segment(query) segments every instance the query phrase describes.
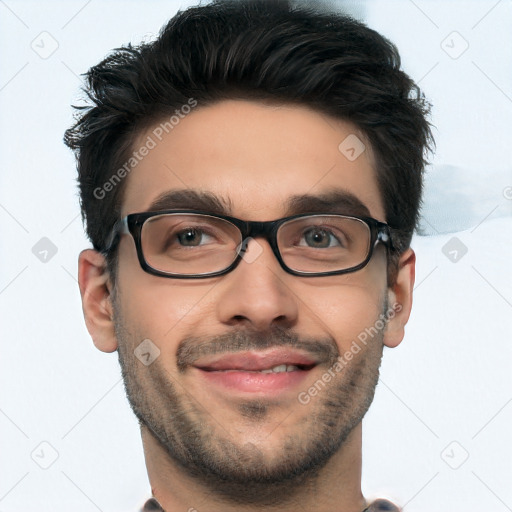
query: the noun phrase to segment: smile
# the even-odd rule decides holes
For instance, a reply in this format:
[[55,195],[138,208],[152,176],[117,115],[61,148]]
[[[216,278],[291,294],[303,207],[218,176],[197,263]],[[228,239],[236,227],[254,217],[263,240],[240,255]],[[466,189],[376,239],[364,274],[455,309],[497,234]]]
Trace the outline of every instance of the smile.
[[304,382],[310,374],[311,370],[319,364],[312,357],[301,352],[283,348],[278,348],[265,352],[251,352],[224,354],[220,354],[207,361],[198,361],[192,369],[199,379],[204,382],[204,388],[224,395],[228,392],[230,397],[234,394],[251,394],[261,397],[271,398],[286,393],[298,393],[304,386]]

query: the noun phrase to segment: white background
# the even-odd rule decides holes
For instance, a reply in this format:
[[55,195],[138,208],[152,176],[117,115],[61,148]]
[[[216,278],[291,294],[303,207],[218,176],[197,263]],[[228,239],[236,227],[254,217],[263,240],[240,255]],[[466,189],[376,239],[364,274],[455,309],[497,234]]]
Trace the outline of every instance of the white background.
[[[422,232],[431,236],[415,236],[413,244],[418,260],[413,312],[402,345],[386,351],[375,401],[364,421],[363,490],[367,498],[382,496],[398,501],[407,512],[467,512],[512,510],[512,446],[510,435],[512,420],[512,341],[510,322],[512,315],[512,160],[512,1],[356,1],[353,12],[398,45],[405,69],[432,100],[437,152],[428,176]],[[137,423],[126,402],[116,355],[97,352],[84,326],[76,278],[78,252],[89,245],[83,234],[79,213],[73,154],[62,144],[63,131],[73,123],[70,105],[79,99],[80,74],[99,61],[114,47],[152,37],[177,10],[196,3],[180,1],[0,1],[0,259],[1,356],[0,361],[0,511],[135,511],[150,494]],[[51,240],[58,252],[42,263],[31,250],[44,236]],[[39,56],[59,44],[54,54]]]

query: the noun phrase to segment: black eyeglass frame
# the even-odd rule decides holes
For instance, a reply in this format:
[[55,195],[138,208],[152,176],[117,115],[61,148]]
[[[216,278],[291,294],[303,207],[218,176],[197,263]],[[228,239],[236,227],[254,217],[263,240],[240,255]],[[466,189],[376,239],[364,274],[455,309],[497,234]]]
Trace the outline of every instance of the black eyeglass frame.
[[[367,265],[371,259],[375,247],[378,243],[382,243],[391,251],[395,250],[393,245],[391,227],[387,224],[370,217],[332,213],[303,213],[271,221],[246,221],[233,217],[197,210],[184,210],[180,209],[142,212],[129,214],[115,223],[103,254],[107,254],[114,249],[118,242],[121,234],[131,234],[134,240],[139,262],[143,270],[150,274],[162,277],[184,279],[211,278],[224,275],[235,269],[242,259],[247,247],[249,238],[264,237],[270,245],[275,256],[283,269],[290,274],[303,277],[315,277],[348,274],[361,269]],[[220,271],[201,274],[177,274],[161,271],[150,266],[145,259],[142,248],[141,234],[144,223],[150,218],[166,214],[197,214],[225,220],[237,227],[241,233],[242,239],[236,258],[228,267]],[[370,242],[367,257],[359,264],[350,268],[335,271],[319,272],[311,272],[299,271],[292,269],[285,264],[280,253],[277,242],[277,233],[280,226],[289,221],[303,217],[336,216],[358,220],[364,222],[370,229]]]

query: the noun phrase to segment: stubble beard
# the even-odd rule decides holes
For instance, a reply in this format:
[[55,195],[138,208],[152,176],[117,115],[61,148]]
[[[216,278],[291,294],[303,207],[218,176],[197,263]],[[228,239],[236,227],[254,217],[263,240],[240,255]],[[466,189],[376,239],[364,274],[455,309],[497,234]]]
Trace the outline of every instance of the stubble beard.
[[[128,330],[119,307],[115,307],[115,329],[118,341],[118,354],[127,397],[141,427],[147,429],[169,456],[170,461],[216,496],[230,503],[268,507],[289,503],[314,486],[328,462],[342,447],[348,436],[361,421],[373,399],[378,380],[383,348],[383,330],[378,333],[306,406],[298,402],[296,406],[301,418],[283,438],[282,445],[272,451],[272,457],[265,456],[263,450],[253,443],[240,444],[231,440],[228,431],[231,426],[223,426],[222,421],[196,399],[161,365],[162,357],[146,367],[135,356],[133,351],[143,338]],[[251,422],[256,425],[269,419],[275,410],[266,400],[247,400],[236,404],[243,423]],[[284,331],[273,331],[265,344],[292,345],[292,338]],[[261,342],[261,334],[257,339],[252,335],[237,333],[233,338],[233,346],[239,346],[242,338],[249,347]],[[224,335],[221,340],[229,345],[231,335]],[[334,342],[333,351],[339,355]],[[334,340],[321,340],[331,344]],[[304,414],[303,407],[310,409]],[[308,340],[313,345],[317,340]]]

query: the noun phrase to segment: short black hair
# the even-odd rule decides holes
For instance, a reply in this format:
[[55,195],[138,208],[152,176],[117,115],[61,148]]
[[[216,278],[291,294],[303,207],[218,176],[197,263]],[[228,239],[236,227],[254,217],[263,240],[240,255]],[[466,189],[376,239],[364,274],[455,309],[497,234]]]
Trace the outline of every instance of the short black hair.
[[[229,99],[241,99],[302,105],[356,125],[371,146],[376,158],[377,178],[385,210],[386,220],[393,230],[393,241],[397,250],[389,260],[388,281],[394,282],[399,255],[408,248],[418,222],[427,153],[433,149],[434,141],[427,118],[431,107],[419,88],[402,69],[398,50],[388,39],[348,15],[290,0],[215,0],[210,3],[179,11],[162,30],[156,41],[135,46],[129,45],[117,49],[86,73],[87,106],[77,107],[77,122],[65,132],[64,142],[76,152],[81,209],[88,236],[96,250],[105,251],[108,235],[120,214],[124,187],[121,177],[127,174],[134,142],[142,131],[171,116],[193,99],[199,108]],[[115,269],[116,255],[114,250],[107,258],[110,271]]]

